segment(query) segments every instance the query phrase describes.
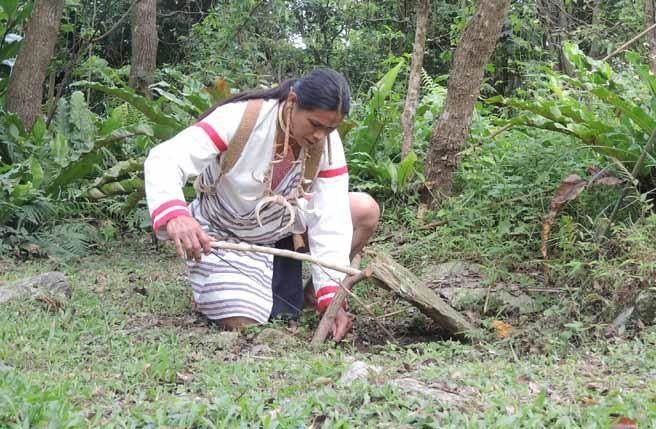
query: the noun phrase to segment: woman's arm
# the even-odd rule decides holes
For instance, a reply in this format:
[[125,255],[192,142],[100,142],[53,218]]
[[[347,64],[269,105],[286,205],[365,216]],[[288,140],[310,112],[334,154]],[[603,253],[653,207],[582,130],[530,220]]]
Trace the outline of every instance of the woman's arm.
[[[187,248],[196,248],[194,240],[199,238],[200,227],[191,217],[185,201],[182,189],[189,177],[199,175],[206,166],[225,151],[237,127],[245,108],[245,103],[235,103],[220,107],[202,121],[187,128],[172,138],[158,145],[151,150],[144,165],[146,195],[153,228],[159,239],[174,238],[180,254],[180,244]],[[190,218],[177,220],[170,229],[169,222],[179,218]],[[182,237],[169,237],[171,232]]]
[[[348,171],[341,141],[336,131],[331,134],[332,163],[329,162],[327,151],[325,151],[320,167],[319,173],[312,186],[312,198],[307,206],[314,212],[307,218],[309,244],[311,256],[345,266],[349,265],[349,259],[353,229],[350,210],[348,190]],[[312,269],[312,277],[317,299],[317,305],[320,312],[324,311],[330,303],[345,274],[323,268],[315,265]]]

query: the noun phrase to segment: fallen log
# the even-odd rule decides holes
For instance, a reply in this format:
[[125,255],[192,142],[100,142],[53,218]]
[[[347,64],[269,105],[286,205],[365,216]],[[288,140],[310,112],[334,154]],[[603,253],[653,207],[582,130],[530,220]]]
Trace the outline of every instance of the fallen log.
[[64,273],[58,272],[48,272],[36,276],[0,285],[0,304],[18,298],[26,296],[31,297],[36,297],[40,295],[50,295],[54,294],[63,295],[70,298],[71,290],[68,281]]
[[423,284],[414,274],[385,254],[376,252],[368,267],[372,273],[372,279],[378,284],[384,288],[392,291],[415,306],[427,316],[435,322],[435,328],[455,337],[464,338],[465,334],[474,332],[475,328],[466,318],[446,303],[434,292]]

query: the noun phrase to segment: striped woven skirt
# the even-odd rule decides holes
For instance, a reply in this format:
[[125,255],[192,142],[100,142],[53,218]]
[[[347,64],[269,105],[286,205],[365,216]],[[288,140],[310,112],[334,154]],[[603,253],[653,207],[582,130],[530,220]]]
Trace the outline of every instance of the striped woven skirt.
[[[218,249],[214,249],[209,255],[203,255],[201,262],[188,261],[190,280],[198,310],[210,319],[216,320],[232,317],[246,317],[264,324],[274,317],[286,314],[294,317],[299,314],[303,304],[303,297],[300,262],[267,254]],[[224,203],[218,197],[201,194],[190,206],[191,213],[205,231],[217,239],[225,241],[249,243],[291,249],[292,243],[290,231],[281,229],[289,220],[289,214],[278,204],[266,205],[261,211],[262,226],[258,225],[254,212],[240,213]],[[275,190],[284,195],[294,189],[300,178],[300,174],[289,174]]]

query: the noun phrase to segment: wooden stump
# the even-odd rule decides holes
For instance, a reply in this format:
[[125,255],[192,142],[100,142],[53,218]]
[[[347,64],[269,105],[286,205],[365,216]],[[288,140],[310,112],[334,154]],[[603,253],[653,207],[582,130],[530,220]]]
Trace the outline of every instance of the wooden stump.
[[372,279],[384,288],[392,291],[415,306],[436,323],[435,328],[455,337],[463,338],[466,333],[476,331],[475,327],[462,315],[446,303],[434,292],[423,284],[414,274],[385,254],[376,252],[368,267],[372,273]]
[[51,294],[62,295],[66,297],[70,297],[71,291],[68,281],[64,273],[58,272],[48,272],[43,274],[9,283],[0,283],[0,304],[14,299],[26,296],[29,297],[35,297],[41,295],[49,295]]

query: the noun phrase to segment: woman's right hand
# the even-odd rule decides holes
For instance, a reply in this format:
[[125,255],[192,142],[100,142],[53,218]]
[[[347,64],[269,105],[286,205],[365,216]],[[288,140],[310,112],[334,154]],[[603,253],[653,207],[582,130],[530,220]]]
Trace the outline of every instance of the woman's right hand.
[[175,243],[176,250],[179,256],[184,259],[194,259],[199,263],[202,257],[201,252],[206,255],[211,252],[211,238],[202,229],[199,223],[193,217],[187,216],[180,216],[168,221],[166,225],[166,229],[169,236]]

